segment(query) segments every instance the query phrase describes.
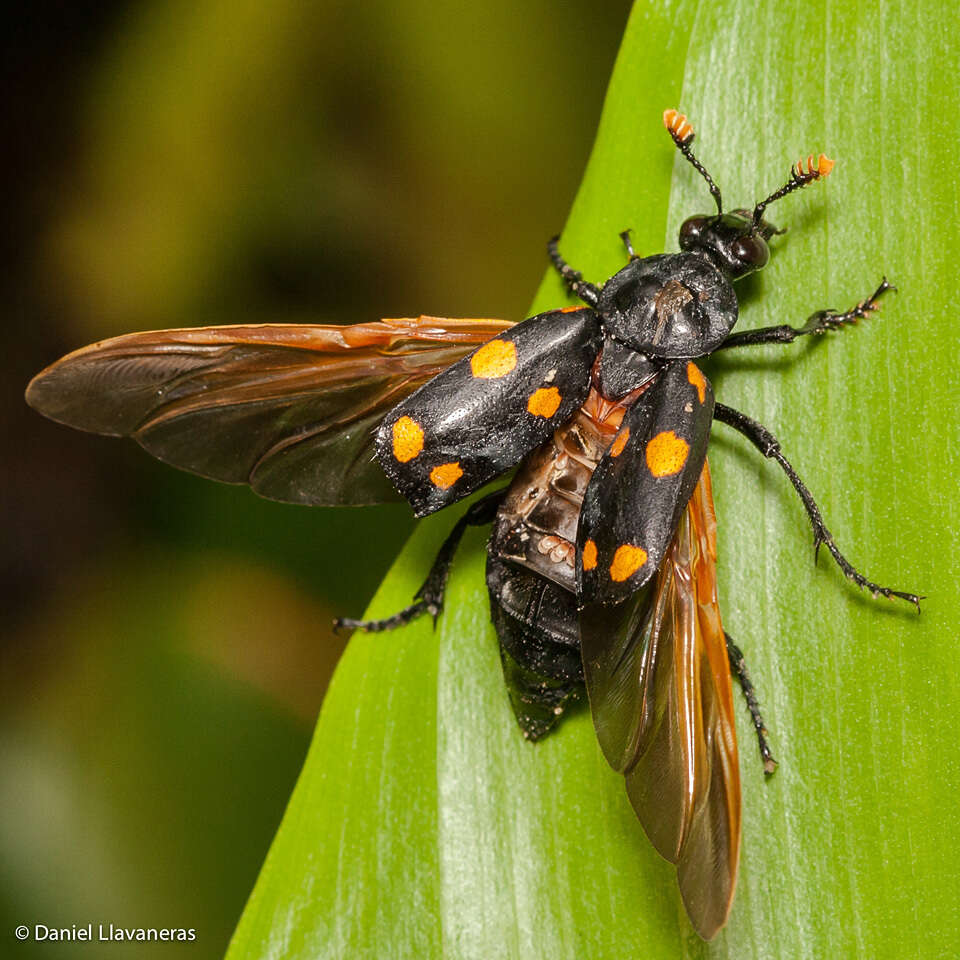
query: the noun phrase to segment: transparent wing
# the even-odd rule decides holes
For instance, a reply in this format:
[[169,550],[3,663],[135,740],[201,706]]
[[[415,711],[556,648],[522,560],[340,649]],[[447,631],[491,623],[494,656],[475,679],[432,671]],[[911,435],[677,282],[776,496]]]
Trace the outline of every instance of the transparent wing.
[[352,325],[268,325],[195,328],[138,333],[110,339],[73,352],[37,375],[27,389],[27,401],[44,415],[75,428],[108,435],[131,436],[156,457],[175,466],[220,481],[250,484],[256,492],[271,499],[306,504],[364,504],[400,500],[373,457],[373,438],[380,420],[392,406],[480,344],[513,326],[505,321],[421,317]]
[[624,774],[629,798],[652,843],[665,858],[677,865],[681,895],[696,930],[708,940],[725,924],[735,889],[739,860],[741,810],[739,772],[729,665],[717,598],[715,522],[708,465],[704,469],[655,578],[632,599],[612,607],[594,603],[581,613],[581,636],[586,682],[598,739],[610,764]]

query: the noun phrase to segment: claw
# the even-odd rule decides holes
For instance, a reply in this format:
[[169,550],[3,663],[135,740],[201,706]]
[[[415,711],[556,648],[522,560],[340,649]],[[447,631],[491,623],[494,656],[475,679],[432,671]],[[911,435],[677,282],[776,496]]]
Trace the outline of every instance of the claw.
[[825,538],[815,534],[814,542],[815,566],[818,562],[819,554],[819,550],[821,546],[825,541]]
[[902,599],[913,604],[916,608],[918,615],[921,613],[920,601],[928,598],[922,595],[915,595],[903,592],[896,591],[892,591],[893,595],[900,599]]

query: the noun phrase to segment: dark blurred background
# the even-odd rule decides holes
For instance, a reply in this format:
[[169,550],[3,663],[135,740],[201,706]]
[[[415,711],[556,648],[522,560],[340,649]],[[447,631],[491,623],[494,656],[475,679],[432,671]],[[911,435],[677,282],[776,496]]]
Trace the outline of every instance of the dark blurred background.
[[[397,506],[342,511],[280,505],[158,465],[131,443],[72,433],[27,410],[21,395],[30,376],[72,348],[122,332],[168,326],[267,321],[350,322],[420,314],[522,318],[545,267],[544,242],[562,226],[586,160],[629,4],[625,1],[434,3],[172,0],[32,3],[4,21],[2,288],[6,319],[2,367],[2,669],[0,673],[0,938],[20,955],[43,956],[103,948],[14,942],[16,924],[196,927],[198,942],[183,952],[214,958],[224,950],[296,779],[325,687],[342,645],[328,626],[334,613],[360,614],[412,526],[408,510]],[[110,957],[142,956],[142,948],[110,945]]]

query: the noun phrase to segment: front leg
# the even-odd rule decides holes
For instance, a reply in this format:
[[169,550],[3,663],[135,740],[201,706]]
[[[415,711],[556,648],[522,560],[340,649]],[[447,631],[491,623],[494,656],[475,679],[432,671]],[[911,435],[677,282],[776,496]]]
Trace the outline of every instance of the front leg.
[[628,228],[620,233],[619,235],[625,247],[630,262],[641,258],[639,254],[637,254],[632,244],[631,235],[632,230]]
[[790,343],[800,336],[809,334],[820,335],[848,324],[854,323],[879,309],[878,299],[889,290],[897,290],[884,277],[875,292],[851,309],[842,313],[830,309],[819,311],[811,315],[802,327],[796,328],[786,325],[773,326],[731,335],[720,345],[719,350],[737,347],[768,343]]
[[558,247],[559,236],[555,236],[548,243],[548,253],[553,264],[572,292],[591,307],[597,307],[600,291],[596,286],[584,280],[581,273],[570,266],[559,252]]

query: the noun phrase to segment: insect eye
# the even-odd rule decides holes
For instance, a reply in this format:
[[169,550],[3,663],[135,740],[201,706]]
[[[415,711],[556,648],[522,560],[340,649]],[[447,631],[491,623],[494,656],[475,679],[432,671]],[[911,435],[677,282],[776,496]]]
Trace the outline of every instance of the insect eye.
[[765,244],[758,242],[755,238],[747,236],[739,238],[732,244],[731,252],[738,260],[752,267],[759,268],[766,264],[768,257],[768,252]]
[[703,227],[706,222],[707,218],[703,217],[693,217],[685,220],[680,229],[680,237],[681,245],[689,244],[696,241],[700,238]]

